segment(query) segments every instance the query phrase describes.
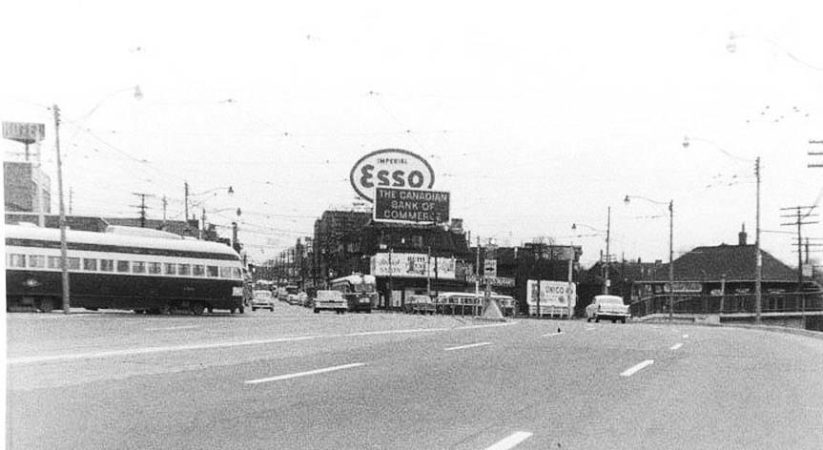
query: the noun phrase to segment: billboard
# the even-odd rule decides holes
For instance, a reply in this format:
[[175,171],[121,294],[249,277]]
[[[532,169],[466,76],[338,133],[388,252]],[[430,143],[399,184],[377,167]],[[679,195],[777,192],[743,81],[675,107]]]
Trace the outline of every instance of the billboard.
[[373,214],[374,221],[393,222],[436,223],[449,222],[449,212],[450,196],[449,192],[376,187]]
[[378,253],[371,257],[371,275],[382,277],[390,276],[401,278],[424,278],[428,277],[442,279],[456,279],[456,262],[454,258],[442,257],[430,257],[426,254],[414,253],[390,253]]
[[7,139],[29,144],[41,141],[45,138],[45,125],[38,123],[4,122],[2,123],[3,131],[3,137]]
[[[576,303],[576,284],[567,282],[540,280],[539,285],[539,297],[541,307],[557,307],[568,308],[569,306],[574,307]],[[527,303],[530,305],[537,305],[538,295],[538,284],[537,280],[528,280],[527,285]]]
[[435,178],[433,169],[425,159],[418,155],[409,151],[400,149],[385,149],[372,152],[364,156],[354,164],[350,173],[350,183],[358,195],[369,202],[375,201],[372,197],[375,187],[391,187],[405,189],[431,189],[434,184]]

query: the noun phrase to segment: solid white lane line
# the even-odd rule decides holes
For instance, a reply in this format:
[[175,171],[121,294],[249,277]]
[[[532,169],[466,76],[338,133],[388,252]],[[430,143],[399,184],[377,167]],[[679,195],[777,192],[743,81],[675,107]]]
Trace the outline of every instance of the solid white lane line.
[[362,363],[353,363],[344,365],[331,367],[309,371],[278,376],[260,379],[245,381],[245,384],[257,384],[269,382],[278,381],[294,378],[313,375],[330,372],[352,368],[363,366],[366,364]]
[[513,448],[533,435],[534,434],[530,432],[518,431],[500,441],[487,448],[486,450],[508,450]]
[[7,365],[34,363],[86,359],[149,354],[178,351],[197,350],[266,344],[286,342],[292,342],[316,339],[324,336],[307,336],[245,341],[237,342],[229,342],[206,344],[187,345],[163,347],[154,347],[126,349],[96,352],[54,355],[12,358],[7,358]]
[[684,334],[681,336],[685,339],[689,338],[689,335],[688,334]]
[[683,343],[678,343],[674,345],[669,349],[672,350],[677,350],[683,346]]
[[555,333],[550,333],[542,335],[541,337],[549,337],[558,336],[563,334],[563,332],[553,332]]
[[628,369],[620,374],[621,376],[628,377],[633,375],[637,372],[648,366],[653,364],[653,360],[646,360]]
[[589,327],[585,328],[585,331],[593,331],[597,329],[596,327]]
[[468,326],[452,328],[407,329],[361,332],[345,334],[303,336],[234,342],[157,347],[136,348],[93,352],[10,358],[6,358],[6,365],[12,365],[64,361],[149,354],[157,353],[234,347],[286,342],[293,342],[313,339],[398,334],[436,332],[495,327],[513,325],[518,322],[508,322],[510,323]]
[[443,349],[446,351],[450,351],[464,349],[472,348],[477,347],[489,345],[492,344],[489,342],[482,342],[480,343],[471,344],[447,348]]
[[173,327],[151,328],[146,328],[145,331],[158,331],[173,330],[190,329],[199,328],[199,326],[191,325],[193,326],[179,326]]

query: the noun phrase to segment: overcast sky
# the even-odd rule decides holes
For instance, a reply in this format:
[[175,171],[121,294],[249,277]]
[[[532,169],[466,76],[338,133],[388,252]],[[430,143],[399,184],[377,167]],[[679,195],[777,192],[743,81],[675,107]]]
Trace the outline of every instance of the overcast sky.
[[[605,238],[586,229],[571,231],[574,221],[604,230],[611,206],[611,252],[619,258],[668,259],[668,210],[642,199],[623,204],[626,193],[674,204],[674,244],[676,255],[701,245],[733,244],[744,221],[752,243],[755,226],[754,158],[762,157],[762,247],[792,265],[797,263],[779,208],[820,203],[823,169],[810,169],[810,139],[823,140],[823,31],[819,1],[618,1],[532,2],[473,2],[303,1],[298,2],[30,1],[7,2],[0,20],[0,46],[4,63],[0,81],[0,120],[47,123],[47,139],[42,145],[44,169],[51,174],[56,208],[57,184],[51,104],[61,106],[65,185],[74,214],[138,217],[136,192],[149,194],[149,218],[162,218],[162,196],[168,198],[168,218],[183,219],[184,180],[200,203],[211,220],[227,226],[241,207],[240,238],[258,263],[313,232],[313,221],[329,207],[350,207],[356,195],[347,178],[353,165],[365,153],[384,148],[407,149],[428,159],[437,176],[434,189],[451,192],[451,217],[461,217],[473,236],[514,245],[542,236],[583,245],[585,264],[597,260]],[[23,145],[2,139],[5,160],[18,158]],[[809,236],[823,237],[820,224],[805,227]],[[232,185],[232,196],[217,188]],[[133,96],[138,84],[143,98]]]

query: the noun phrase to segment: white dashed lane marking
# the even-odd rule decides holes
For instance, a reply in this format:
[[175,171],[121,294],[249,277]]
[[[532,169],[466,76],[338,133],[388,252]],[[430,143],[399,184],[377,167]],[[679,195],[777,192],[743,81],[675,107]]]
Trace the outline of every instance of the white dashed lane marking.
[[653,360],[646,360],[624,371],[620,375],[624,377],[628,377],[633,375],[639,371],[653,364]]
[[489,342],[483,342],[479,343],[471,344],[459,346],[446,348],[443,350],[448,351],[449,351],[465,349],[472,348],[489,345],[492,344]]
[[683,346],[683,343],[678,343],[674,345],[669,349],[673,351],[676,350],[677,350]]
[[325,368],[309,371],[289,374],[253,380],[245,381],[245,384],[257,384],[285,380],[299,377],[315,375],[352,368],[364,366],[364,363],[353,363],[344,365]]
[[534,434],[530,432],[526,432],[520,431],[516,432],[491,446],[485,450],[508,450],[513,448],[533,435]]
[[192,329],[199,328],[199,326],[191,325],[193,326],[177,326],[173,327],[151,328],[146,328],[145,331],[160,331],[173,330]]
[[541,337],[551,337],[558,336],[563,334],[563,332],[553,332],[555,333],[550,333],[542,335]]

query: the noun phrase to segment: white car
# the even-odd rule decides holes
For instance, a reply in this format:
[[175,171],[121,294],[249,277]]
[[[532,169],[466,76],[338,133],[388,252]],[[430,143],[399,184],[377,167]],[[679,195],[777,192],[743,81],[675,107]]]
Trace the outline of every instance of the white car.
[[340,291],[330,290],[319,290],[316,294],[313,309],[314,313],[318,313],[322,310],[332,310],[340,314],[345,313],[348,309],[347,301]]
[[586,316],[588,323],[595,319],[595,322],[600,322],[601,318],[606,319],[610,319],[613,323],[619,320],[623,323],[630,317],[629,306],[624,304],[622,297],[611,295],[596,295],[591,304],[586,307]]
[[273,313],[274,307],[275,299],[271,292],[267,290],[254,290],[252,294],[252,298],[251,303],[252,311],[256,311],[258,308],[263,309],[270,309]]

